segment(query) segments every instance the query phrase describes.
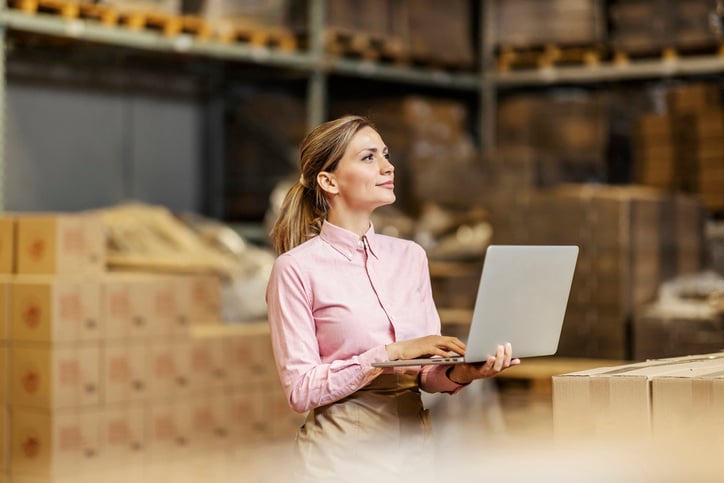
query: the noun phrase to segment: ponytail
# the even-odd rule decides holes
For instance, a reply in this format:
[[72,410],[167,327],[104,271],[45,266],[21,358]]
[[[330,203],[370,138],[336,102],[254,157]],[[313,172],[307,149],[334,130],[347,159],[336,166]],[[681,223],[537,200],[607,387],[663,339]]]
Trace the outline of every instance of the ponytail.
[[326,212],[326,199],[320,208],[315,201],[315,190],[309,190],[298,181],[287,193],[281,205],[278,217],[271,230],[271,238],[274,248],[278,254],[282,254],[309,239],[319,234]]

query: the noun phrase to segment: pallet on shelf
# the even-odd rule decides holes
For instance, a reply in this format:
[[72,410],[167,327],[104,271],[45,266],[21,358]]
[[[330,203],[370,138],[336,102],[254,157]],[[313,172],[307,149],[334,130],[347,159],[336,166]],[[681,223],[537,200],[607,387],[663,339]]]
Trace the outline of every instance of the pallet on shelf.
[[285,28],[277,27],[268,27],[244,24],[238,24],[227,22],[215,26],[212,22],[213,37],[222,42],[227,43],[232,43],[236,42],[248,44],[252,46],[274,48],[286,51],[294,51],[299,48],[299,44],[296,35],[291,31]]
[[45,13],[58,15],[67,20],[75,20],[77,19],[98,21],[106,25],[113,25],[117,24],[119,17],[118,11],[112,6],[96,4],[88,2],[80,2],[72,0],[12,0],[8,5],[25,13],[33,15],[40,13]]
[[637,60],[646,60],[659,59],[663,61],[675,61],[676,59],[703,55],[708,56],[713,56],[724,57],[724,45],[713,44],[705,48],[689,49],[678,47],[667,47],[636,50],[629,50],[622,48],[614,48],[612,55],[612,63],[620,65],[627,64]]
[[344,56],[357,57],[367,60],[389,60],[403,62],[406,60],[407,56],[402,42],[398,39],[382,35],[353,30],[336,28],[328,28],[325,33],[325,41],[326,51],[331,54]]
[[542,46],[528,46],[524,47],[508,46],[500,47],[497,56],[497,65],[499,71],[506,71],[518,68],[544,68],[563,65],[571,65],[594,66],[600,63],[604,55],[604,47],[595,45],[565,45],[549,44]]

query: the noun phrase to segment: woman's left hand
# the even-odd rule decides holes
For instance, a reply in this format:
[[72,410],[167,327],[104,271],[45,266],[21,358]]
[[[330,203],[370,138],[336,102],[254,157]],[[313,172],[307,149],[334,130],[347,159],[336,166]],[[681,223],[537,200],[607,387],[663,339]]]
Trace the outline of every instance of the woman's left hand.
[[447,372],[449,378],[454,382],[461,384],[466,384],[471,382],[476,379],[487,378],[495,376],[506,368],[520,364],[520,359],[512,357],[512,347],[509,342],[504,345],[498,345],[495,356],[491,356],[484,362],[472,364],[468,363],[464,363],[455,365]]

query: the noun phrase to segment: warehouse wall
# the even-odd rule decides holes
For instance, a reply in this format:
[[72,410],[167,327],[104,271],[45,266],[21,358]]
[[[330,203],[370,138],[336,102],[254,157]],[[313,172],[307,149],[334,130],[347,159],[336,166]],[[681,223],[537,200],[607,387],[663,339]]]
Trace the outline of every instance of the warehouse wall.
[[133,93],[98,91],[65,87],[9,82],[7,91],[6,136],[5,208],[14,211],[40,210],[69,211],[102,207],[133,199],[163,205],[173,210],[201,211],[201,184],[199,180],[202,151],[202,107],[197,101],[152,97]]

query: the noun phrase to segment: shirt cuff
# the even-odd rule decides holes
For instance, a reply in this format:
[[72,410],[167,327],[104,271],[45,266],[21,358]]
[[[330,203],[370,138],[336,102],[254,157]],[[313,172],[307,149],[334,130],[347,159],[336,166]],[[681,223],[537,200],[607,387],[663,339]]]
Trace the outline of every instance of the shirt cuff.
[[377,371],[381,372],[382,368],[377,368],[372,366],[373,363],[382,362],[386,362],[389,360],[385,346],[381,345],[359,355],[358,357],[358,361],[364,372]]
[[447,369],[451,366],[448,365],[424,366],[420,376],[421,388],[427,392],[441,392],[450,394],[454,394],[468,385],[466,384],[458,384],[449,379],[446,374]]

